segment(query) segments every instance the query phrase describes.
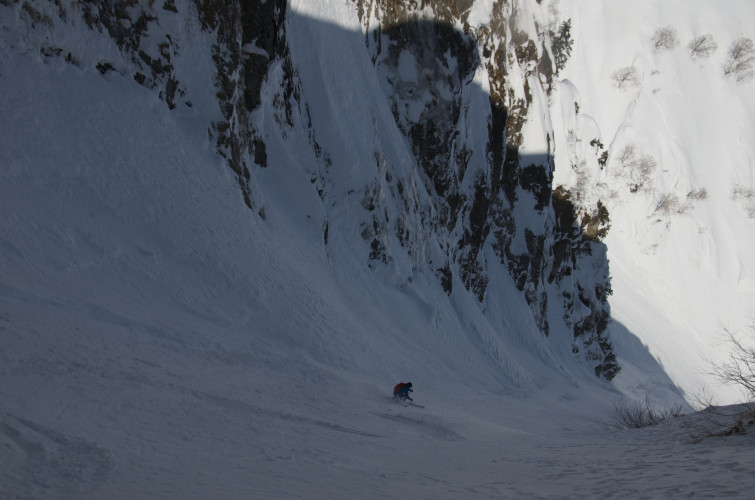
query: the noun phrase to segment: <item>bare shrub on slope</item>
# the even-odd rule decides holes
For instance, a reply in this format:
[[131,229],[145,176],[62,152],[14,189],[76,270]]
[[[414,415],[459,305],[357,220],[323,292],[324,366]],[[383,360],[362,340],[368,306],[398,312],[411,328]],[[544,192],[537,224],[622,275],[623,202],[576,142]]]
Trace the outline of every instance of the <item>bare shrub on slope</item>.
[[667,215],[680,210],[680,203],[678,198],[676,194],[672,193],[665,193],[661,195],[654,211],[663,213]]
[[693,188],[686,195],[689,200],[703,200],[707,199],[708,195],[706,188]]
[[635,193],[639,191],[648,192],[652,191],[654,185],[652,178],[657,165],[656,161],[651,155],[647,154],[641,157],[637,156],[637,149],[635,145],[630,143],[626,145],[617,158],[621,167],[616,175],[625,180],[631,192]]
[[670,418],[681,416],[683,413],[683,408],[679,405],[675,405],[668,409],[664,410],[659,410],[652,402],[648,394],[646,394],[644,402],[640,403],[635,401],[629,402],[623,398],[617,403],[614,406],[615,413],[614,418],[614,423],[620,427],[627,428],[640,428],[655,425]]
[[667,27],[663,27],[656,30],[652,38],[652,42],[654,51],[659,52],[675,48],[678,44],[678,35],[675,28],[668,26]]
[[716,50],[718,46],[712,35],[708,33],[697,37],[690,41],[687,46],[690,51],[690,56],[692,59],[701,58],[707,58]]
[[751,80],[755,72],[754,66],[755,62],[755,44],[752,39],[742,37],[732,43],[728,52],[728,58],[723,67],[723,71],[725,76],[733,78],[738,82],[745,82]]
[[714,364],[712,368],[713,374],[723,383],[729,385],[737,385],[745,391],[751,401],[755,401],[755,325],[750,327],[750,337],[749,341],[741,338],[728,330],[725,330],[724,337],[724,342],[729,345],[730,349],[729,355],[726,361],[721,364]]
[[621,90],[628,90],[628,89],[640,86],[642,82],[642,75],[636,67],[632,66],[621,68],[613,73],[611,77],[614,82],[614,86]]
[[755,218],[755,189],[750,187],[744,186],[740,184],[736,184],[733,189],[732,194],[732,199],[739,204],[741,208],[743,208],[749,218]]

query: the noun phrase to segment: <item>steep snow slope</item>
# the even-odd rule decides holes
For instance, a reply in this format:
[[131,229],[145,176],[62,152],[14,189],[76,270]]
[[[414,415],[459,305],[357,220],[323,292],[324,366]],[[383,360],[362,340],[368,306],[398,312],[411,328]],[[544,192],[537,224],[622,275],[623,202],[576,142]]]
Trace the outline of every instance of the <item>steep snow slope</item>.
[[[563,381],[565,375],[491,332],[474,304],[458,303],[446,311],[433,306],[446,294],[420,282],[396,285],[353,264],[347,244],[332,245],[339,253],[329,258],[314,245],[307,202],[299,186],[270,171],[268,217],[261,223],[236,194],[234,180],[212,149],[195,106],[169,111],[155,95],[124,77],[83,70],[59,60],[24,53],[24,40],[5,37],[2,43],[2,173],[2,268],[2,433],[0,490],[6,498],[145,498],[352,497],[370,488],[365,496],[396,496],[413,491],[429,497],[450,488],[432,485],[449,468],[460,466],[492,435],[518,435],[529,414],[538,414],[551,398],[580,399],[577,383]],[[437,407],[424,415],[390,402],[390,386],[411,377],[424,404]],[[511,401],[522,402],[520,421],[515,425],[500,422]],[[513,328],[535,330],[528,313],[510,313]],[[586,410],[578,410],[580,421],[604,407],[588,396]],[[520,399],[537,387],[551,389],[528,400]],[[491,445],[485,459],[500,453]],[[427,465],[414,468],[421,455]],[[449,490],[469,487],[462,482]]]
[[[2,402],[0,490],[5,498],[489,498],[530,496],[603,498],[610,491],[653,497],[679,493],[742,497],[752,488],[753,453],[740,441],[709,441],[690,447],[684,431],[666,427],[647,435],[606,428],[608,390],[596,381],[578,386],[522,352],[510,356],[517,366],[504,369],[489,358],[491,336],[474,345],[452,329],[470,329],[413,292],[410,284],[398,292],[365,274],[334,273],[298,229],[273,232],[263,226],[236,195],[233,179],[212,152],[201,129],[185,125],[193,111],[169,112],[152,94],[120,77],[107,80],[64,64],[49,64],[5,51],[2,66],[17,77],[3,80],[2,107],[13,112],[2,126],[2,319]],[[392,382],[409,376],[423,409],[395,405],[388,396]],[[284,199],[268,219],[296,218]]]
[[[755,271],[752,260],[755,237],[752,198],[740,193],[751,193],[755,179],[753,136],[755,132],[755,103],[752,80],[738,82],[721,71],[731,44],[739,38],[755,38],[755,32],[747,21],[755,15],[753,2],[731,0],[722,3],[657,1],[559,2],[560,18],[573,20],[574,49],[556,90],[556,182],[576,190],[587,200],[601,199],[609,209],[612,226],[606,238],[614,293],[610,301],[616,325],[613,334],[625,373],[615,383],[626,390],[640,390],[654,383],[627,359],[623,327],[637,336],[690,398],[704,390],[721,402],[739,400],[738,390],[719,386],[709,375],[706,360],[721,361],[729,347],[720,341],[724,329],[743,335],[755,316]],[[708,56],[690,57],[689,41],[708,33],[718,47]],[[656,48],[653,41],[658,29],[672,30],[675,40],[668,48]],[[635,68],[637,78],[621,90],[614,75],[623,68]],[[643,158],[652,169],[643,185],[633,192]],[[603,150],[610,154],[605,169],[596,162]],[[603,146],[590,146],[597,138]]]

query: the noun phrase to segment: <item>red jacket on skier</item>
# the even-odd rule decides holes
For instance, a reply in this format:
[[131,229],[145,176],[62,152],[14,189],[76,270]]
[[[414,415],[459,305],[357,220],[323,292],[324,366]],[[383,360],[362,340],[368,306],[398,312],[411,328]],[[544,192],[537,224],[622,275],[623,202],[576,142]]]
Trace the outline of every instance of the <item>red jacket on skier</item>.
[[395,386],[393,394],[394,398],[397,398],[403,400],[407,400],[413,401],[413,400],[408,393],[413,391],[412,387],[412,383],[410,382],[405,383],[401,382]]

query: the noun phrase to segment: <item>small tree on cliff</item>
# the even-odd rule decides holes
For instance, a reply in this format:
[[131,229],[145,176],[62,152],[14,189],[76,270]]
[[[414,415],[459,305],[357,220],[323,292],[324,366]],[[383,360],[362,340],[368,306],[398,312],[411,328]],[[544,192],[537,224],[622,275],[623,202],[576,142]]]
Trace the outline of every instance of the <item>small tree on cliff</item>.
[[556,74],[558,74],[560,70],[564,68],[570,56],[573,45],[573,40],[570,34],[571,24],[571,19],[568,19],[561,24],[557,35],[553,39],[553,43],[552,48],[555,61],[556,70]]

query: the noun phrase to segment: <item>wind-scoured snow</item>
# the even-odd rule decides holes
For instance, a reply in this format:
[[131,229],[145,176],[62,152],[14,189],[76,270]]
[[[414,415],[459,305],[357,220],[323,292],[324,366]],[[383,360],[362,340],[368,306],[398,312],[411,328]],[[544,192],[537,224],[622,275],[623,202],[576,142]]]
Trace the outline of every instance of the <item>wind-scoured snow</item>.
[[[625,121],[596,111],[612,91],[610,81],[578,80],[579,68],[594,64],[583,42],[594,24],[625,12],[560,1],[561,15],[574,19],[575,52],[557,89],[565,120],[576,119],[583,135],[599,130],[606,146],[621,138],[657,155],[659,184],[708,187],[709,198],[662,229],[633,206],[653,206],[648,194],[611,203],[612,232],[608,242],[614,286],[615,339],[625,375],[608,384],[557,352],[537,330],[527,305],[511,282],[491,283],[501,300],[484,311],[469,294],[446,295],[433,276],[417,272],[410,280],[390,266],[365,267],[347,229],[358,226],[345,203],[339,206],[341,222],[323,245],[325,214],[305,174],[312,147],[295,132],[288,139],[268,135],[269,167],[258,172],[266,219],[245,207],[228,164],[218,156],[205,128],[212,112],[211,60],[201,51],[188,50],[175,60],[194,104],[170,110],[154,93],[115,71],[102,75],[90,64],[75,65],[43,55],[8,9],[0,10],[0,451],[0,496],[4,498],[230,498],[662,498],[685,497],[748,498],[753,490],[755,463],[751,435],[694,439],[693,434],[709,420],[697,414],[643,430],[618,430],[612,423],[615,404],[643,383],[649,392],[681,398],[675,384],[688,388],[685,369],[713,344],[705,325],[745,312],[747,301],[736,293],[751,293],[746,252],[753,223],[727,195],[725,182],[745,182],[740,166],[728,165],[729,180],[681,162],[667,175],[661,163],[664,142],[650,132],[658,123],[643,114],[666,106],[651,92],[633,108],[634,135],[616,132]],[[290,4],[289,42],[316,131],[344,181],[332,191],[348,199],[352,179],[375,167],[374,150],[386,151],[395,165],[411,152],[397,130],[368,57],[351,3],[302,1]],[[735,152],[709,153],[681,115],[666,115],[678,127],[678,155],[686,147],[724,162],[750,158],[745,131]],[[715,80],[720,104],[745,119],[750,86]],[[678,300],[688,259],[699,259],[703,292]],[[278,67],[272,67],[257,118],[271,130],[277,124],[272,105]],[[108,39],[83,29],[79,50],[98,61]],[[419,409],[390,400],[394,383],[412,380]],[[197,28],[186,25],[183,47],[208,43]],[[740,253],[739,280],[722,252]],[[491,2],[478,2],[474,18],[483,20]],[[568,99],[580,98],[581,113],[571,117]],[[657,252],[644,252],[652,240],[646,231],[658,232]],[[663,9],[657,15],[666,25],[679,11]],[[709,252],[673,254],[687,244]],[[711,58],[709,81],[720,76]],[[348,76],[335,87],[338,68]],[[718,230],[731,232],[730,239],[717,239]],[[726,50],[722,32],[718,56]],[[694,233],[705,222],[708,234]],[[739,96],[738,106],[723,97]]]

